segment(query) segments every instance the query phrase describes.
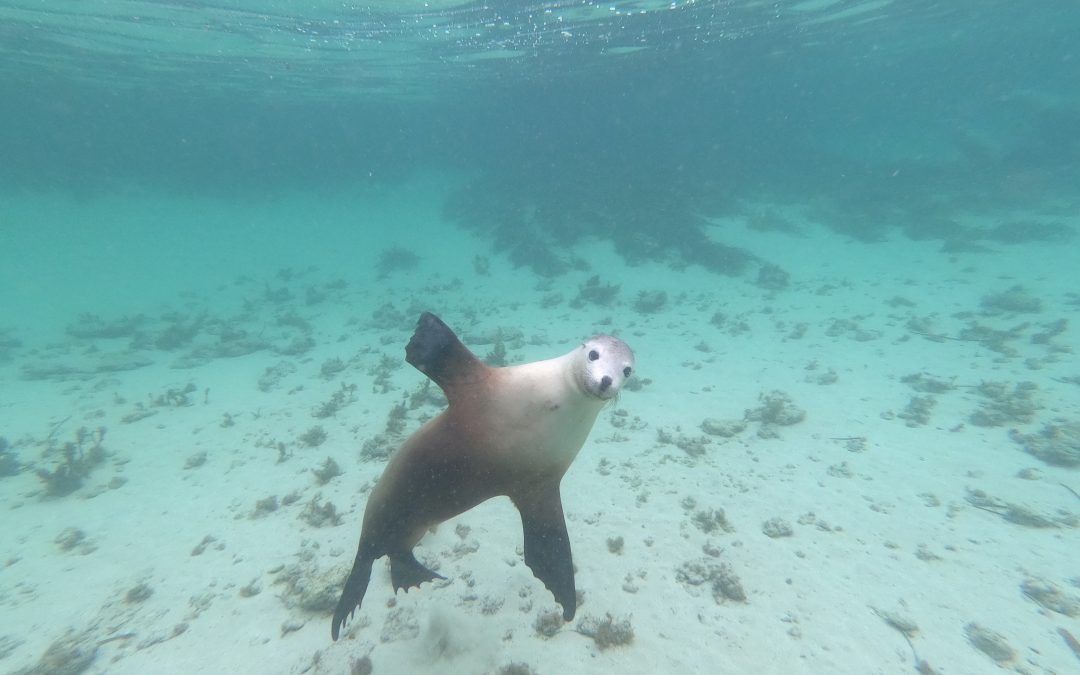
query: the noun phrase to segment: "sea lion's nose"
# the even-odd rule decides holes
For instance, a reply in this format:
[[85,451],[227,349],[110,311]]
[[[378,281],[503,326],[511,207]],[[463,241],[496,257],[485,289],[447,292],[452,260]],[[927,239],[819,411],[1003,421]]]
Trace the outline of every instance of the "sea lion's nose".
[[610,376],[603,376],[600,382],[600,390],[605,391],[612,385],[613,381]]

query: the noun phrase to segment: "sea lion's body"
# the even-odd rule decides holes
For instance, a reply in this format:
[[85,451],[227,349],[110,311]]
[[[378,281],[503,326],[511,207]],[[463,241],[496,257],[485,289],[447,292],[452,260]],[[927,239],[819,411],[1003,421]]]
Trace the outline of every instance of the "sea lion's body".
[[503,368],[488,367],[478,360],[436,316],[424,313],[406,350],[406,359],[442,387],[449,399],[449,407],[414,433],[392,457],[368,499],[356,558],[334,615],[331,634],[336,641],[342,624],[360,604],[365,594],[373,560],[389,555],[394,589],[416,586],[439,576],[417,562],[411,551],[429,528],[496,496],[509,496],[522,515],[526,563],[563,606],[565,620],[573,617],[576,606],[573,566],[559,492],[561,479],[581,448],[600,410],[618,391],[633,366],[633,355],[623,342],[608,336],[597,336],[563,357]]

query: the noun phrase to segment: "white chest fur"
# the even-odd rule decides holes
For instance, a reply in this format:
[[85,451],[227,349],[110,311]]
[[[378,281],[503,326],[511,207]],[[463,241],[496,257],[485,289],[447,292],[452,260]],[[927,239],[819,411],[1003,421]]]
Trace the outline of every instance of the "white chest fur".
[[495,395],[489,402],[493,412],[492,419],[498,419],[500,442],[503,452],[512,453],[517,461],[524,461],[533,466],[557,465],[565,468],[572,462],[583,445],[604,402],[584,392],[573,374],[574,361],[572,353],[562,357],[499,369],[500,382]]

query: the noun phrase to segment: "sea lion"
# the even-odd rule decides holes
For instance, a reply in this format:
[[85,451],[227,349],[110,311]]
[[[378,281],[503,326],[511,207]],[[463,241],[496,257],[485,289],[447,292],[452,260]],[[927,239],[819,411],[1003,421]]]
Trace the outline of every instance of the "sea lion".
[[441,577],[418,562],[411,551],[429,528],[496,496],[509,496],[520,512],[523,529],[525,562],[562,605],[564,620],[572,620],[576,609],[574,571],[559,489],[561,479],[583,445],[601,408],[616,396],[635,365],[633,354],[624,342],[608,335],[595,336],[562,357],[498,369],[483,364],[437,316],[424,312],[406,349],[406,360],[440,386],[447,396],[449,407],[418,430],[395,452],[368,498],[357,553],[332,619],[331,636],[337,641],[342,625],[360,606],[368,586],[373,560],[389,556],[393,590],[410,588]]

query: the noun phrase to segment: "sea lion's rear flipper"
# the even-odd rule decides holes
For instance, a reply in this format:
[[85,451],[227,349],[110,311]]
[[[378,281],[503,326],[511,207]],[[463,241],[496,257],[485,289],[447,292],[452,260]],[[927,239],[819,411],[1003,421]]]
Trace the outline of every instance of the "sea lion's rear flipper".
[[407,593],[409,588],[418,587],[424,582],[445,578],[423,566],[415,557],[411,550],[399,553],[391,553],[389,557],[391,568],[391,580],[395,591],[403,589]]
[[331,632],[333,640],[337,640],[342,626],[361,605],[369,583],[374,557],[362,544],[354,561],[354,565],[347,580],[334,612]]
[[553,488],[547,489],[535,497],[513,499],[520,512],[523,527],[525,563],[552,593],[555,599],[563,608],[563,617],[566,622],[574,618],[576,607],[576,593],[572,555],[563,512],[558,483]]
[[441,319],[429,312],[424,312],[420,317],[413,335],[406,347],[406,361],[425,374],[438,385],[450,396],[448,389],[458,383],[474,381],[480,378],[485,366],[468,348],[463,345],[454,333]]

